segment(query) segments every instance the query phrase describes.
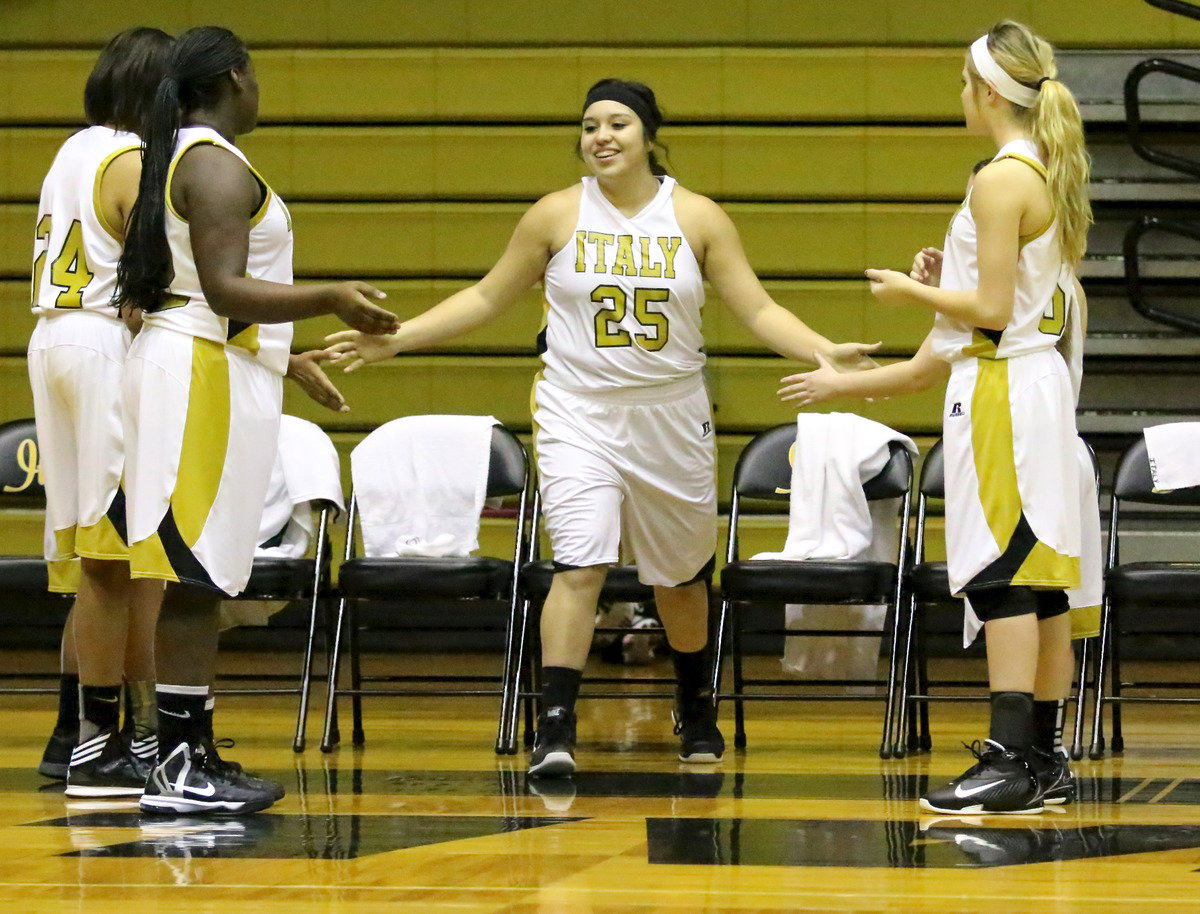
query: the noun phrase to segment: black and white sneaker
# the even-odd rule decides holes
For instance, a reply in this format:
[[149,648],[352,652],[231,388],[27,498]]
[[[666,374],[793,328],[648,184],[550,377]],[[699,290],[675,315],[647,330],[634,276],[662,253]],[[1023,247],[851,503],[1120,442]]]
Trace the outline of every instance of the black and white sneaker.
[[232,748],[235,744],[234,740],[225,737],[219,740],[206,739],[202,744],[212,764],[232,780],[239,781],[252,788],[265,791],[271,794],[274,800],[281,800],[286,794],[284,787],[277,782],[248,773],[239,763],[222,758],[218,752],[218,748]]
[[43,755],[38,767],[38,773],[44,777],[56,780],[65,780],[67,776],[71,755],[78,739],[78,728],[67,731],[53,730],[44,750]]
[[714,764],[720,761],[725,749],[725,741],[717,725],[717,714],[710,693],[703,693],[687,701],[677,697],[676,709],[673,713],[674,733],[680,737],[681,745],[678,757],[681,762],[695,764]]
[[1004,814],[1022,814],[1042,812],[1043,804],[1037,778],[1029,762],[1022,756],[989,739],[968,746],[978,762],[957,778],[940,788],[930,791],[920,799],[920,806],[927,810],[953,815]]
[[131,756],[117,729],[113,727],[103,730],[75,746],[72,752],[66,778],[66,795],[72,797],[97,797],[136,796],[141,794],[146,781],[147,767],[141,767]]
[[1077,781],[1070,768],[1068,755],[1062,748],[1049,754],[1034,746],[1027,757],[1037,779],[1043,803],[1048,806],[1071,804],[1077,797]]
[[227,815],[257,812],[271,806],[275,800],[273,792],[247,784],[217,764],[208,756],[203,745],[180,743],[151,772],[140,802],[141,811],[148,813]]
[[539,718],[528,774],[533,777],[563,777],[571,775],[576,769],[574,755],[576,743],[576,716],[564,706],[549,707]]

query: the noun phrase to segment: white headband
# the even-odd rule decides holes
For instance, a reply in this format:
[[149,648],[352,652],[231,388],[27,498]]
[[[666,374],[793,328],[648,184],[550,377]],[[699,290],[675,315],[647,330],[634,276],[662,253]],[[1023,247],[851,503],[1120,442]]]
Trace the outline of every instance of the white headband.
[[1031,88],[1018,82],[1001,67],[992,56],[988,47],[988,36],[984,35],[975,41],[970,48],[971,57],[976,69],[983,80],[989,84],[1005,99],[1023,107],[1030,108],[1035,107],[1039,94],[1039,89]]

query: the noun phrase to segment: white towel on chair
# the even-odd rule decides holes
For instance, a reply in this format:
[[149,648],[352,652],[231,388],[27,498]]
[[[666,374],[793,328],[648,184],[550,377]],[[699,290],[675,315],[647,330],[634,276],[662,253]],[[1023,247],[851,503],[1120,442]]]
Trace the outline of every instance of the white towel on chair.
[[[827,415],[801,414],[797,416],[797,437],[793,452],[788,536],[782,552],[756,554],[752,560],[893,560],[897,547],[896,502],[892,499],[868,503],[861,486],[879,473],[890,459],[890,443],[901,442],[914,456],[918,449],[909,438],[881,424],[853,414],[832,413]],[[872,679],[879,648],[879,639],[834,637],[826,638],[786,638],[783,668],[814,678]],[[886,616],[886,606],[864,606],[787,604],[786,628],[881,630]]]
[[351,454],[351,470],[367,558],[403,555],[466,556],[477,550],[480,516],[486,494],[492,429],[498,422],[493,416],[413,416],[387,422],[358,445]]
[[255,554],[259,557],[301,558],[306,554],[314,532],[312,502],[328,500],[344,511],[344,501],[340,477],[340,463],[336,449],[326,433],[313,423],[293,416],[285,415],[281,419],[278,448],[259,532],[259,544],[273,539],[283,532],[282,542],[272,547],[258,547]]
[[1143,431],[1155,492],[1165,492],[1200,485],[1200,422],[1179,422],[1147,427]]

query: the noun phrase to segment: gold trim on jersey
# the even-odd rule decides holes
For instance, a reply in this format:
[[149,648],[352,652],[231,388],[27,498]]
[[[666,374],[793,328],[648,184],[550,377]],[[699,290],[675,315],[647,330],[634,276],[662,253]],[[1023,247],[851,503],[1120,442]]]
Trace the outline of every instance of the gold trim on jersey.
[[101,187],[104,176],[110,165],[118,158],[127,153],[140,150],[140,145],[131,145],[118,149],[111,153],[102,161],[97,170],[93,186],[93,207],[97,220],[113,239],[119,243],[124,243],[124,231],[118,232],[106,219],[101,203]]
[[[175,209],[172,202],[171,187],[176,167],[186,152],[200,145],[211,145],[215,147],[224,149],[225,147],[210,137],[202,137],[193,140],[178,150],[170,164],[166,181],[166,205],[171,214],[184,223],[189,221]],[[260,205],[248,220],[250,228],[257,226],[265,217],[274,193],[269,185],[249,162],[243,159],[242,161],[256,181],[261,187],[264,193],[263,199]]]
[[[993,161],[999,161],[1005,159],[1012,159],[1024,163],[1033,169],[1044,181],[1048,180],[1047,168],[1040,162],[1034,158],[1017,153],[1010,152],[996,157]],[[1055,219],[1053,213],[1047,222],[1039,229],[1031,233],[1019,235],[1019,248],[1022,248],[1041,237],[1053,226]]]

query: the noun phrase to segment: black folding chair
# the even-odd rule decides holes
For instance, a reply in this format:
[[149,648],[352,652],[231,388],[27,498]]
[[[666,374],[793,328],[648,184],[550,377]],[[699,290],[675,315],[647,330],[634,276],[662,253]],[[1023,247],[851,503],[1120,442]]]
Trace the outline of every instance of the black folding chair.
[[[728,636],[733,665],[733,691],[717,693],[719,699],[732,699],[735,709],[735,747],[745,747],[744,704],[746,700],[875,700],[877,696],[798,692],[795,686],[843,686],[886,685],[886,696],[880,755],[887,758],[897,689],[896,624],[892,624],[888,680],[835,680],[747,679],[743,670],[742,636],[749,633],[794,636],[847,637],[879,637],[888,633],[880,630],[774,629],[745,629],[740,608],[753,603],[799,603],[861,605],[888,604],[892,620],[898,619],[907,561],[912,462],[905,446],[893,442],[888,462],[878,474],[862,486],[867,500],[901,498],[899,543],[895,562],[816,560],[794,561],[753,561],[740,559],[738,535],[744,498],[786,502],[790,497],[791,475],[790,451],[796,441],[796,424],[780,425],[757,435],[742,452],[735,469],[731,506],[727,563],[721,575],[722,604],[717,631],[717,662],[714,666],[714,686],[720,683],[723,642]],[[793,687],[789,692],[747,691],[747,686],[769,688]]]
[[[516,573],[526,553],[526,513],[531,477],[526,451],[518,439],[501,425],[492,429],[487,488],[487,497],[520,496],[511,560],[488,557],[356,557],[357,500],[353,494],[349,505],[346,549],[338,580],[339,601],[328,677],[326,717],[321,747],[327,753],[337,744],[337,699],[342,695],[352,696],[354,746],[365,742],[362,720],[362,697],[366,695],[473,696],[501,695],[496,751],[508,751],[502,747],[509,708],[517,701],[511,670],[515,653],[514,637],[518,603]],[[357,602],[369,600],[412,603],[433,600],[479,601],[506,600],[508,605],[503,673],[499,678],[499,688],[484,689],[474,688],[435,689],[410,687],[418,683],[439,683],[466,686],[497,682],[496,676],[462,675],[415,675],[363,677],[361,670]],[[339,688],[338,679],[344,635],[349,643],[351,688]],[[410,631],[457,631],[461,629],[445,626],[408,627]],[[406,687],[364,689],[364,683],[395,683]]]
[[[0,426],[0,508],[45,510],[45,492],[41,480],[39,454],[34,419],[14,420]],[[35,556],[17,555],[0,555],[0,587],[6,595],[14,597],[54,599],[61,596],[64,615],[74,594],[53,594],[49,592],[49,569],[41,554]],[[57,679],[60,674],[55,671],[43,673],[0,674],[0,680]],[[0,687],[0,694],[53,693],[57,688],[32,688]]]
[[[1161,509],[1156,518],[1186,523],[1192,528],[1200,517],[1200,485],[1167,492],[1155,492],[1145,440],[1142,436],[1122,454],[1111,496],[1105,591],[1102,613],[1089,757],[1099,759],[1104,753],[1102,714],[1105,704],[1112,708],[1112,751],[1121,752],[1124,748],[1121,713],[1123,703],[1200,704],[1200,698],[1124,694],[1124,689],[1200,689],[1200,682],[1155,681],[1121,682],[1121,637],[1149,634],[1191,637],[1200,636],[1195,620],[1197,596],[1200,591],[1200,563],[1163,561],[1120,563],[1120,545],[1122,505],[1126,503]],[[1132,611],[1136,624],[1122,629],[1121,616]]]
[[[983,680],[954,680],[930,681],[928,673],[926,615],[924,607],[954,605],[961,610],[962,600],[951,595],[946,562],[926,560],[926,531],[930,499],[943,500],[945,496],[943,443],[940,439],[927,454],[921,469],[918,491],[915,543],[905,613],[898,624],[901,640],[901,692],[898,704],[898,721],[894,731],[893,757],[900,758],[913,751],[928,751],[931,747],[928,706],[930,701],[987,701],[987,694],[963,695],[959,694],[931,695],[931,688],[941,688],[986,690],[988,683]],[[1090,656],[1090,639],[1082,639],[1076,696],[1075,751],[1079,751]],[[1089,446],[1088,450],[1098,482],[1099,476],[1095,454]]]

